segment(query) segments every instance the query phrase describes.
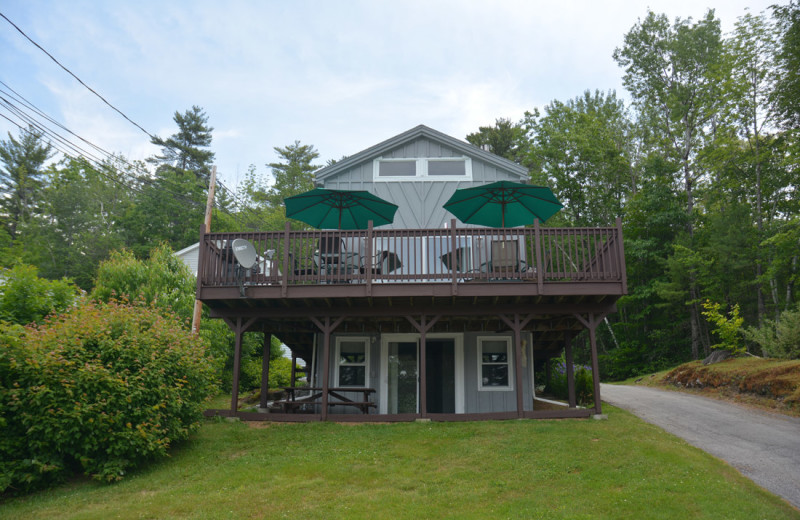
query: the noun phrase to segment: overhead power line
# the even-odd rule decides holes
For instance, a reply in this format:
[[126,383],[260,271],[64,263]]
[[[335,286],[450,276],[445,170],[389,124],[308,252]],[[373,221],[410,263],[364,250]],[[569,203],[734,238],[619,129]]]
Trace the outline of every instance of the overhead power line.
[[[131,163],[125,158],[111,153],[77,134],[41,110],[0,79],[0,85],[4,86],[6,90],[0,88],[0,92],[8,97],[0,96],[0,108],[4,108],[12,116],[19,120],[15,121],[4,114],[0,115],[23,131],[33,128],[43,136],[51,146],[67,157],[75,159],[81,157],[99,167],[103,167],[103,160],[118,160],[142,174],[140,167]],[[0,16],[16,29],[19,33],[83,86],[126,120],[155,141],[156,137],[134,121],[87,84],[27,34],[0,11]],[[218,181],[221,190],[228,195],[236,211],[235,215],[216,202],[215,205],[219,210],[235,218],[242,226],[241,219],[245,213],[255,213],[255,210],[243,201],[238,194]],[[131,184],[132,182],[152,185],[156,179],[148,179],[149,171],[145,175],[126,181],[119,179],[108,178],[134,191],[141,192],[141,189]],[[69,140],[48,125],[53,125],[75,137],[97,152],[100,157]],[[183,194],[162,185],[161,188],[170,192],[178,198],[197,204]],[[164,144],[168,148],[172,148]]]
[[116,112],[147,135],[152,139],[156,138],[146,130],[109,102],[106,99],[85,83],[75,74],[69,69],[61,63],[52,55],[40,45],[26,34],[26,33],[1,12],[0,11],[0,16],[15,28],[18,32],[39,49],[58,65],[75,79],[83,86],[91,92]]

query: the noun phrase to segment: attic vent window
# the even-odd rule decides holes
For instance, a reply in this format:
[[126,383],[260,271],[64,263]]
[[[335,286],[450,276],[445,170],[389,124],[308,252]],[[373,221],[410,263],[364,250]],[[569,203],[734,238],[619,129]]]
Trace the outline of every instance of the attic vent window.
[[385,160],[379,162],[379,171],[378,175],[381,177],[401,177],[416,176],[416,161],[412,160],[390,161]]
[[466,162],[462,159],[457,160],[428,160],[428,176],[462,176],[466,175]]
[[470,157],[446,157],[444,158],[425,158],[409,159],[405,158],[391,159],[378,158],[374,160],[374,170],[373,181],[407,181],[440,180],[472,180],[472,163]]

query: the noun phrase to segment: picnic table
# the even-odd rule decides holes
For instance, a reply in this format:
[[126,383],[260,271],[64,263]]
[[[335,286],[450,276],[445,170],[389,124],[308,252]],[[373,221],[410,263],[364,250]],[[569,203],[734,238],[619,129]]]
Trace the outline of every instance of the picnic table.
[[[353,387],[334,387],[328,389],[328,394],[329,398],[328,403],[329,406],[351,406],[357,408],[364,414],[368,414],[371,408],[377,408],[375,402],[370,400],[370,395],[376,392],[375,388]],[[285,413],[295,413],[300,408],[305,405],[320,405],[323,391],[322,387],[281,387],[287,394],[285,399],[277,401],[273,404],[280,405]],[[361,393],[364,397],[360,400],[354,400],[342,395],[344,393]],[[308,395],[298,396],[298,391],[306,391],[311,393]]]

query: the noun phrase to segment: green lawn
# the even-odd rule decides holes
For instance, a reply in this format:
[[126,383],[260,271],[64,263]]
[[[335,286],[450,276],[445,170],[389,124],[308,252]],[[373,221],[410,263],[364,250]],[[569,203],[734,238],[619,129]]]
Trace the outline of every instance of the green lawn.
[[371,519],[482,518],[641,518],[800,519],[800,512],[756,486],[729,466],[621,410],[606,405],[609,420],[512,421],[463,423],[335,424],[276,424],[255,428],[244,423],[210,420],[190,442],[174,450],[171,459],[139,471],[116,485],[106,485],[82,480],[48,491],[4,501],[0,507],[0,518],[50,519],[171,518],[367,518]]

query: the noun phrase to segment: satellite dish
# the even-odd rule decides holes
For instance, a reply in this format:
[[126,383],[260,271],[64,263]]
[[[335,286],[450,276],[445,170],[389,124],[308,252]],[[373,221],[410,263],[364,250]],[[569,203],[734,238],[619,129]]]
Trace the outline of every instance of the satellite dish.
[[238,264],[235,267],[235,275],[239,285],[241,297],[246,297],[244,278],[254,272],[258,273],[257,266],[258,256],[254,247],[250,242],[244,239],[234,239],[230,244],[234,256]]
[[258,256],[254,246],[248,241],[244,239],[234,239],[232,242],[232,248],[234,256],[240,265],[245,269],[251,269],[256,265]]

